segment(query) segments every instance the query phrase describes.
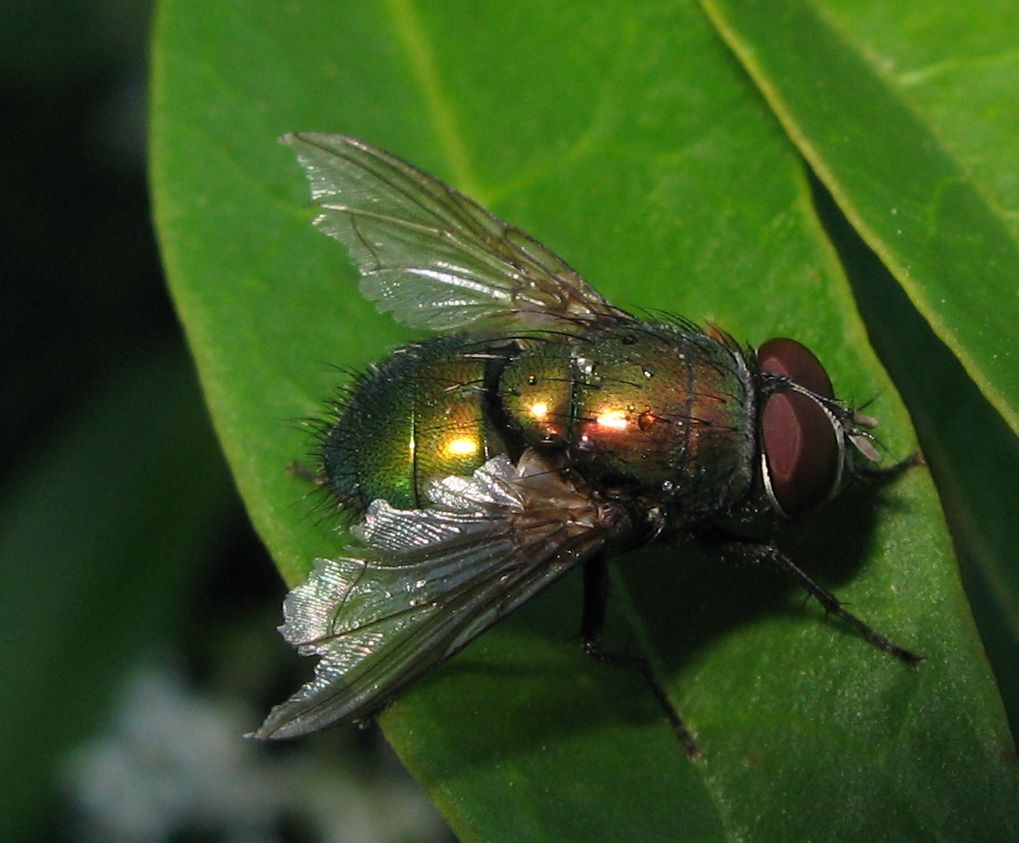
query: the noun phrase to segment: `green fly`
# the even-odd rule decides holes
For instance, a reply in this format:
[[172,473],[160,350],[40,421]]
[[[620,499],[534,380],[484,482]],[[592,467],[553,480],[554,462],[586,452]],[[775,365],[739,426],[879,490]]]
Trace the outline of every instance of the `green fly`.
[[745,537],[731,526],[762,517],[799,518],[821,507],[878,458],[870,430],[877,422],[838,401],[826,370],[810,350],[794,340],[775,337],[753,350],[715,328],[703,329],[682,318],[642,319],[612,305],[556,254],[434,177],[365,142],[339,135],[291,134],[281,139],[294,150],[310,184],[316,227],[345,245],[360,272],[362,293],[399,321],[439,335],[404,347],[357,377],[320,431],[316,477],[354,521],[355,546],[342,558],[317,560],[309,578],[285,597],[283,636],[303,654],[319,656],[314,679],[269,714],[255,737],[284,738],[371,716],[398,693],[568,571],[583,566],[585,594],[581,625],[584,650],[601,661],[634,669],[642,673],[687,751],[696,753],[695,740],[644,659],[602,648],[609,555],[653,540],[695,537],[731,554],[778,566],[870,642],[909,665],[920,661],[853,615],[773,545]]

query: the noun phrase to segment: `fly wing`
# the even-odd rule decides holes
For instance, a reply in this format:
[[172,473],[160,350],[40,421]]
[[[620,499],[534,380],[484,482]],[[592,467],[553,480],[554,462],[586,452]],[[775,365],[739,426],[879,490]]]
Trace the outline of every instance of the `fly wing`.
[[261,738],[287,738],[372,714],[397,692],[454,653],[545,586],[625,533],[629,525],[626,514],[614,504],[594,500],[576,485],[550,469],[534,452],[527,450],[515,466],[503,455],[487,462],[470,478],[450,477],[431,485],[432,506],[421,510],[397,510],[381,499],[373,502],[355,534],[364,547],[354,556],[332,560],[319,559],[311,576],[286,596],[282,633],[302,654],[320,656],[313,679],[285,702],[275,707],[253,736]]
[[562,259],[518,229],[493,216],[463,194],[400,159],[357,139],[340,135],[305,133],[284,135],[280,140],[293,148],[310,183],[312,203],[320,209],[314,225],[347,246],[362,275],[361,292],[406,325],[440,331],[468,327],[548,327],[561,322],[626,316],[611,305]]

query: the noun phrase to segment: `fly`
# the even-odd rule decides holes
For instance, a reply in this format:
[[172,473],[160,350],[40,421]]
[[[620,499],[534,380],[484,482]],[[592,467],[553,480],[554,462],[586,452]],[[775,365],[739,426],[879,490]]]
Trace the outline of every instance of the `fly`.
[[285,135],[310,183],[317,228],[344,244],[360,272],[362,293],[400,322],[438,335],[404,347],[358,376],[321,430],[316,479],[353,518],[356,544],[345,557],[317,560],[309,578],[285,597],[283,635],[301,654],[319,656],[314,679],[272,710],[254,736],[286,738],[366,717],[569,570],[584,567],[583,647],[593,658],[641,672],[688,753],[697,754],[694,738],[644,659],[602,648],[602,630],[608,592],[607,557],[656,539],[696,538],[732,554],[781,569],[868,641],[910,666],[921,660],[858,619],[776,547],[737,530],[762,518],[802,518],[834,498],[852,475],[877,472],[871,420],[838,400],[824,367],[809,349],[792,339],[772,338],[754,350],[715,328],[704,329],[682,318],[641,319],[611,304],[556,254],[444,183],[378,148],[346,136],[320,134]]

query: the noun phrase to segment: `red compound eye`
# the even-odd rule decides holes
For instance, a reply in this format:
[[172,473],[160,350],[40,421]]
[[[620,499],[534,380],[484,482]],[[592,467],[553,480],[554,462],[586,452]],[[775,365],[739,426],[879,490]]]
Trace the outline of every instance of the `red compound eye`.
[[757,357],[762,370],[768,373],[787,377],[803,387],[828,398],[834,398],[834,392],[830,378],[818,358],[805,346],[794,340],[786,338],[773,338],[768,340],[759,347]]
[[[839,438],[831,419],[820,403],[806,394],[787,390],[774,393],[768,397],[762,411],[762,444],[770,496],[781,512],[790,517],[805,515],[824,504],[835,489],[841,470],[841,455]],[[781,375],[824,397],[833,398],[831,381],[817,357],[799,342],[783,338],[769,340],[759,348],[758,357],[762,370],[770,374]]]

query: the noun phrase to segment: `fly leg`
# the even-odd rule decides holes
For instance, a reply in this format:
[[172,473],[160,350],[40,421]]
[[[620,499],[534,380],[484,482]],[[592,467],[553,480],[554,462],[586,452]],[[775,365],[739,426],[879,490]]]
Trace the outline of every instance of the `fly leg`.
[[911,468],[927,465],[922,454],[919,450],[893,464],[885,467],[866,465],[858,467],[853,471],[856,475],[881,483],[892,480]]
[[319,487],[324,486],[328,483],[328,479],[323,475],[317,473],[303,463],[296,461],[292,461],[287,464],[286,469],[287,473],[297,477],[307,482]]
[[720,547],[723,553],[728,553],[758,564],[767,563],[788,574],[822,605],[826,612],[836,616],[853,628],[870,643],[910,666],[917,666],[924,658],[896,644],[846,609],[837,597],[817,583],[787,556],[774,546],[730,536],[721,542]]
[[598,554],[584,564],[584,600],[581,630],[584,651],[600,662],[635,671],[641,674],[663,710],[665,715],[688,755],[692,758],[699,756],[700,752],[693,737],[645,659],[627,653],[603,650],[601,641],[609,592],[608,561],[604,554]]

